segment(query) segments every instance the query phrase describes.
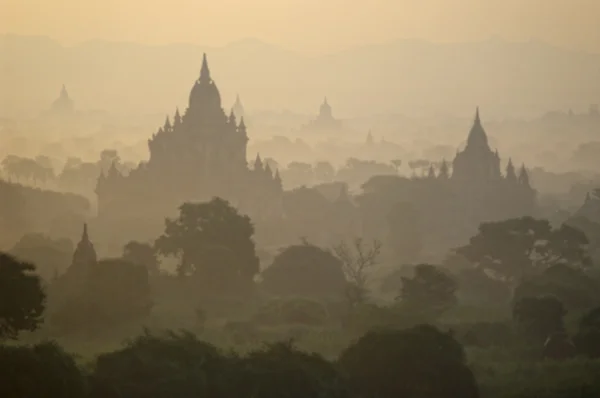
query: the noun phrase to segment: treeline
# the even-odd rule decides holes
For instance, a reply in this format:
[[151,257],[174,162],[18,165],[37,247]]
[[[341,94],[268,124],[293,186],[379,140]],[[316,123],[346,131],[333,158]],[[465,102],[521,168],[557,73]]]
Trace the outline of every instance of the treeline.
[[68,227],[75,227],[79,230],[82,221],[90,212],[90,202],[85,198],[75,194],[55,192],[4,181],[0,180],[0,242],[3,247],[7,244],[13,244],[25,233],[29,231],[47,231],[59,236],[73,236],[72,231]]
[[224,351],[186,332],[158,335],[147,332],[130,341],[120,349],[100,355],[88,364],[79,364],[57,344],[48,342],[30,346],[0,346],[0,396],[14,398],[49,397],[74,398],[107,398],[236,397],[251,396],[256,398],[289,397],[293,398],[320,397],[326,398],[377,397],[385,398],[410,397],[467,398],[490,397],[549,398],[596,397],[600,395],[599,363],[579,360],[560,365],[550,362],[535,364],[525,362],[511,368],[490,367],[472,369],[466,358],[465,351],[452,335],[429,325],[420,325],[408,329],[371,331],[350,345],[334,360],[327,360],[320,355],[297,349],[292,341],[268,344],[242,354]]

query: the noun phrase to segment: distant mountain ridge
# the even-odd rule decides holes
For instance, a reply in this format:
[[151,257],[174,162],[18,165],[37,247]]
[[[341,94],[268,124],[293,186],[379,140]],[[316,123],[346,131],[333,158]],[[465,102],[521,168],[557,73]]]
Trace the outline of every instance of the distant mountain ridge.
[[473,43],[439,44],[415,40],[403,40],[385,44],[362,46],[320,56],[307,56],[253,39],[241,40],[222,47],[208,47],[189,44],[151,45],[94,40],[68,47],[48,38],[7,35],[0,37],[0,118],[21,114],[34,114],[48,107],[64,82],[79,109],[99,109],[123,113],[173,113],[176,107],[185,108],[190,89],[199,72],[202,53],[207,51],[212,74],[221,91],[224,107],[231,106],[238,92],[248,111],[290,109],[305,113],[316,113],[323,97],[327,95],[336,116],[345,117],[381,113],[470,115],[477,104],[484,109],[486,115],[509,116],[535,116],[552,109],[585,109],[589,104],[600,102],[600,55],[567,50],[536,41],[515,43],[496,39]]

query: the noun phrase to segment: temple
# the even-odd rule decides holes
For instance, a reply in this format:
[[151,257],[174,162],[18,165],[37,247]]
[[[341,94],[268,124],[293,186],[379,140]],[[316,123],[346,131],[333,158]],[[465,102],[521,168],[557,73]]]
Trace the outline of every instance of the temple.
[[59,97],[52,103],[51,110],[52,114],[62,115],[66,115],[74,113],[74,107],[73,102],[68,93],[64,84],[63,85]]
[[239,95],[236,95],[236,100],[232,108],[232,111],[235,117],[239,120],[244,117],[245,117],[245,113],[244,108],[241,102]]
[[505,171],[501,168],[501,159],[497,151],[491,148],[477,108],[473,123],[469,132],[465,148],[457,153],[452,163],[444,160],[429,164],[421,176],[405,177],[376,177],[363,185],[363,193],[360,200],[364,208],[370,208],[373,213],[380,212],[381,218],[363,219],[364,235],[385,239],[377,235],[378,228],[386,222],[390,209],[384,207],[379,193],[383,182],[390,185],[385,192],[393,191],[397,193],[396,202],[401,203],[408,203],[414,211],[421,231],[428,231],[422,239],[431,252],[446,253],[448,249],[461,245],[476,233],[480,223],[488,221],[496,221],[525,216],[535,216],[537,211],[535,191],[530,184],[528,171],[523,164],[517,173],[511,159],[507,161]]
[[195,81],[190,93],[188,108],[181,114],[177,108],[172,119],[167,116],[163,126],[148,140],[150,157],[127,175],[122,175],[114,165],[99,177],[96,189],[99,220],[125,225],[124,218],[143,222],[152,219],[156,228],[164,228],[164,217],[174,215],[182,203],[207,201],[216,196],[226,199],[243,212],[258,220],[279,213],[282,190],[281,181],[277,172],[264,165],[258,155],[252,168],[248,166],[247,151],[248,137],[243,117],[238,121],[233,110],[227,116],[221,105],[220,93],[211,75],[205,53],[199,78]]
[[317,118],[308,123],[307,125],[303,126],[302,130],[313,132],[336,132],[342,130],[342,123],[338,120],[334,118],[330,104],[328,102],[326,96],[320,108]]

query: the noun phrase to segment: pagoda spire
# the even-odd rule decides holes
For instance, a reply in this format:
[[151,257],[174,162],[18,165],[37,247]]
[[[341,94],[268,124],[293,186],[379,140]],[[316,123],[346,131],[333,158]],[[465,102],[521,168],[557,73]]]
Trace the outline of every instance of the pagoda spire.
[[169,117],[167,114],[163,130],[166,132],[170,131],[172,127],[170,121]]
[[524,164],[522,164],[518,178],[518,182],[522,185],[526,186],[530,186],[529,176]]
[[509,158],[506,170],[506,180],[510,182],[516,182],[517,180],[517,178],[514,166],[513,165],[512,160],[513,159]]
[[84,223],[83,226],[83,230],[81,240],[83,242],[87,242],[89,241],[88,230],[87,223]]
[[445,159],[442,160],[442,161],[438,175],[438,178],[447,179],[449,178],[449,172],[448,165]]
[[176,111],[174,116],[174,120],[173,127],[178,127],[181,123],[181,116],[178,108],[177,106]]
[[[263,170],[263,163],[262,161],[259,153],[257,153],[257,156],[254,163],[254,170]],[[240,124],[241,126],[241,123]]]
[[489,148],[487,135],[481,123],[479,108],[477,105],[474,121],[467,140],[467,147],[485,147]]
[[199,79],[200,83],[210,83],[211,79],[210,75],[210,71],[208,65],[206,53],[204,53],[203,56],[203,60],[201,69],[200,78]]

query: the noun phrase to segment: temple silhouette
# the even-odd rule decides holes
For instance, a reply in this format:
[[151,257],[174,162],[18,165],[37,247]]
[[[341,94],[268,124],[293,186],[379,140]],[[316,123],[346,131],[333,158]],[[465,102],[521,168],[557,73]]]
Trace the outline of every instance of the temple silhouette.
[[302,127],[302,130],[315,133],[324,132],[336,132],[342,130],[342,122],[334,118],[333,114],[332,109],[326,97],[320,107],[318,116],[307,124]]
[[177,108],[172,120],[167,116],[165,123],[148,141],[150,156],[148,161],[141,163],[127,175],[122,175],[114,163],[107,173],[100,174],[96,189],[99,220],[124,225],[123,218],[141,221],[152,219],[161,227],[165,216],[173,215],[182,203],[207,201],[216,196],[222,197],[255,220],[260,220],[271,215],[280,213],[282,186],[278,172],[263,164],[259,154],[250,168],[247,158],[247,146],[248,138],[243,116],[238,123],[233,108],[228,117],[224,112],[219,91],[211,76],[207,59],[204,53],[200,75],[192,87],[187,108],[181,115]]
[[[468,135],[466,146],[462,151],[458,151],[453,161],[442,160],[429,165],[422,175],[409,178],[392,176],[375,177],[363,185],[363,193],[359,199],[363,208],[370,209],[369,214],[379,214],[379,216],[363,219],[363,235],[374,236],[384,240],[384,236],[377,236],[379,227],[385,224],[389,216],[393,203],[407,203],[418,220],[417,225],[410,227],[413,235],[423,231],[422,238],[429,250],[442,253],[461,244],[475,234],[479,225],[483,222],[501,220],[525,216],[535,216],[537,211],[536,200],[536,192],[530,184],[528,172],[524,164],[517,172],[510,158],[503,173],[501,166],[501,159],[497,151],[491,149],[477,108],[473,124]],[[393,198],[392,203],[388,206],[384,205],[380,195],[382,182],[386,185]]]
[[72,115],[74,112],[74,102],[70,97],[67,90],[65,85],[63,84],[58,98],[51,104],[50,112],[54,115],[61,116]]

